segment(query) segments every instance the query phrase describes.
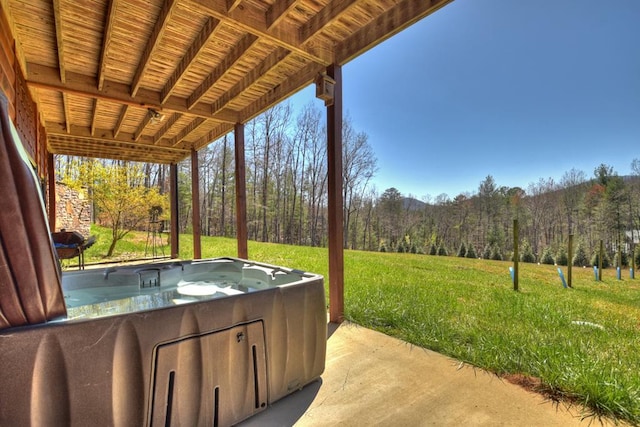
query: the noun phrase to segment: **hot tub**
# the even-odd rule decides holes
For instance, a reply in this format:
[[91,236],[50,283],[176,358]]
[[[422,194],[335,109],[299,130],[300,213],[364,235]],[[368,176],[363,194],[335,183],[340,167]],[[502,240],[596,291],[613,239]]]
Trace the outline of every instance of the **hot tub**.
[[62,287],[67,308],[67,319],[39,325],[11,328],[0,332],[0,425],[111,425],[115,426],[164,425],[231,425],[262,411],[270,404],[318,378],[324,370],[326,345],[326,309],[323,278],[314,274],[233,258],[219,258],[207,260],[158,263],[63,273]]

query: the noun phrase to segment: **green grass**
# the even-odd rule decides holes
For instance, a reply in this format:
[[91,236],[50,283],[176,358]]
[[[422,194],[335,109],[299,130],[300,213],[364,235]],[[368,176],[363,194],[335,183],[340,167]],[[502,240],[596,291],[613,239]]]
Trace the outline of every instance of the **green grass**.
[[[451,257],[345,251],[345,316],[349,320],[422,347],[434,350],[470,364],[490,370],[499,375],[518,374],[541,379],[543,392],[555,399],[582,404],[597,414],[640,425],[640,347],[637,342],[640,325],[640,279],[616,281],[614,269],[603,270],[603,282],[595,282],[592,269],[573,268],[573,289],[563,289],[555,266],[520,264],[520,292],[514,292],[508,269],[512,263]],[[315,272],[328,277],[327,249],[249,242],[249,257],[254,260]],[[234,256],[237,252],[235,239],[202,237],[203,257]],[[141,234],[122,247],[128,252],[144,251],[146,234]],[[109,245],[100,241],[87,253],[87,261],[99,258]],[[182,258],[192,257],[192,239],[185,235],[180,240]]]

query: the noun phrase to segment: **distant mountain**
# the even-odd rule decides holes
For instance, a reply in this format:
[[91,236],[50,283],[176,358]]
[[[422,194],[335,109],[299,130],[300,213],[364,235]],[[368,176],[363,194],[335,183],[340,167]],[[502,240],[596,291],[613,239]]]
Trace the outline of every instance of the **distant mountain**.
[[416,211],[424,209],[427,205],[426,203],[421,201],[414,198],[407,197],[403,197],[402,199],[403,205],[403,209],[406,210],[412,211]]

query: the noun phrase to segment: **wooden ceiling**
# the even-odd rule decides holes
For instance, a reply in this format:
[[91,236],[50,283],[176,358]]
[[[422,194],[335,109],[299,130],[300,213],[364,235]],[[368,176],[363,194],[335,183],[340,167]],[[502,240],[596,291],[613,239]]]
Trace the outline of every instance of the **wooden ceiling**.
[[40,112],[46,131],[49,149],[51,153],[162,163],[175,163],[189,156],[191,149],[200,149],[230,131],[236,123],[243,123],[307,86],[332,63],[342,65],[394,34],[432,13],[453,0],[1,0],[8,16],[16,43],[17,56]]

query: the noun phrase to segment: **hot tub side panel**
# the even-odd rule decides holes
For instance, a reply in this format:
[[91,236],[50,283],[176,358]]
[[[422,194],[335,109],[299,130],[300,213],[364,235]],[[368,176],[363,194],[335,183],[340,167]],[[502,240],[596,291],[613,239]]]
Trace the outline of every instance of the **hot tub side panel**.
[[[5,330],[0,335],[0,425],[149,425],[151,421],[153,386],[159,348],[163,345],[223,331],[232,331],[229,340],[207,339],[204,344],[215,347],[216,355],[230,355],[234,353],[218,347],[237,335],[232,328],[257,322],[264,329],[263,334],[266,364],[267,402],[272,403],[319,377],[324,370],[326,346],[326,313],[323,279],[319,276],[314,280],[226,298],[150,311],[90,320],[62,322]],[[183,359],[202,366],[207,365],[207,352],[197,345],[179,347]],[[259,407],[240,413],[234,410],[220,418],[234,424],[263,409]],[[248,389],[240,399],[245,399],[254,384],[247,384]],[[233,364],[230,360],[229,374],[233,375]],[[198,419],[199,424],[211,421]],[[191,348],[186,354],[183,348]],[[200,406],[211,405],[207,401]]]

